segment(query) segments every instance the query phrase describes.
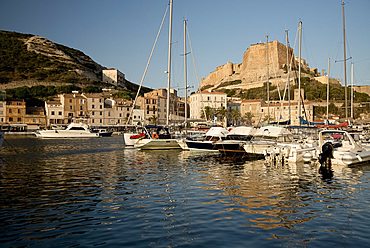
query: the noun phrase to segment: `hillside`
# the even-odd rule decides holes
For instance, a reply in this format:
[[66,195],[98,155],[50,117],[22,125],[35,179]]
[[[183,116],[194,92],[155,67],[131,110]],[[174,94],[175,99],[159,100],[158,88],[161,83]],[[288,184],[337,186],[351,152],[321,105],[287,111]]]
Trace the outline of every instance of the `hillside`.
[[[39,85],[49,86],[50,85],[58,86],[63,85],[76,85],[80,87],[86,87],[87,85],[106,86],[101,80],[102,71],[104,67],[92,60],[89,56],[78,50],[62,45],[53,42],[45,38],[29,34],[25,34],[0,30],[0,87],[2,90],[11,88],[15,88],[25,86],[29,87]],[[136,91],[139,86],[126,80],[125,88],[120,90]],[[144,92],[148,90],[145,87]]]

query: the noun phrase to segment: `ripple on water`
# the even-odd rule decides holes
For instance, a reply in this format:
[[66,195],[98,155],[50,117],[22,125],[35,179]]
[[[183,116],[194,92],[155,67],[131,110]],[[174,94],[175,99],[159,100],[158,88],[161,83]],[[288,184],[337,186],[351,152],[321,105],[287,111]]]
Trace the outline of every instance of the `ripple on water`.
[[9,141],[15,149],[3,145],[0,173],[0,230],[3,234],[0,241],[6,247],[35,246],[39,247],[62,246],[103,246],[110,247],[157,246],[234,247],[257,246],[303,246],[322,247],[330,245],[361,247],[369,243],[367,228],[370,216],[367,210],[369,203],[369,167],[334,167],[334,177],[325,180],[318,174],[317,165],[273,165],[260,161],[238,161],[221,159],[218,155],[183,151],[141,151],[134,149],[125,149],[122,145],[122,137],[115,136],[108,138],[76,140],[46,140],[31,138],[13,138]]

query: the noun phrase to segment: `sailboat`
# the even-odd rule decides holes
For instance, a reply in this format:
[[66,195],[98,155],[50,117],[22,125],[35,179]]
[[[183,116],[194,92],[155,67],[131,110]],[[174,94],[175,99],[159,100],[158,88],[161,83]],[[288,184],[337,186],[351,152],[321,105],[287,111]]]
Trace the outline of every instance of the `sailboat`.
[[166,112],[167,121],[166,123],[167,127],[152,125],[146,125],[144,128],[144,135],[140,135],[140,136],[134,144],[134,148],[139,148],[143,150],[148,150],[171,149],[181,149],[181,148],[176,139],[172,138],[172,136],[169,132],[168,128],[169,124],[170,107],[170,96],[171,60],[172,24],[173,0],[170,0],[170,4],[169,6],[170,10],[169,21],[169,31],[168,54],[168,69],[166,73],[168,78],[167,93],[167,114]]

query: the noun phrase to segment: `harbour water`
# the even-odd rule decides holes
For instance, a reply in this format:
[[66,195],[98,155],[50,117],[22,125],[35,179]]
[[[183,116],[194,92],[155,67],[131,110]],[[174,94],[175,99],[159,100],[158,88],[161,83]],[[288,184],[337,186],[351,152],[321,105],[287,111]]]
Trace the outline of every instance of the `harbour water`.
[[368,247],[370,243],[369,227],[370,219],[370,165],[334,167],[331,177],[318,173],[318,164],[268,164],[263,161],[225,161],[216,154],[199,153],[186,151],[144,151],[124,148],[121,136],[93,139],[68,139],[64,140],[40,139],[33,137],[6,137],[0,155],[0,241],[1,247],[333,247]]

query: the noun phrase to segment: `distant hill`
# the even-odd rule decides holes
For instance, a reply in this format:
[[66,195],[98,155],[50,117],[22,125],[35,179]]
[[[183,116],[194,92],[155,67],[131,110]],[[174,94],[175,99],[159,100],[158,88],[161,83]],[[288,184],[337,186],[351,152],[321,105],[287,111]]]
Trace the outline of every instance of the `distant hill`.
[[[47,85],[76,85],[83,87],[91,84],[105,86],[101,81],[102,71],[104,67],[92,60],[89,56],[78,50],[62,45],[53,42],[43,37],[27,34],[5,31],[0,30],[0,89],[4,89],[15,88],[24,86]],[[126,80],[125,88],[119,90],[137,91],[138,85],[130,82]],[[143,92],[149,91],[149,88],[144,88]]]

